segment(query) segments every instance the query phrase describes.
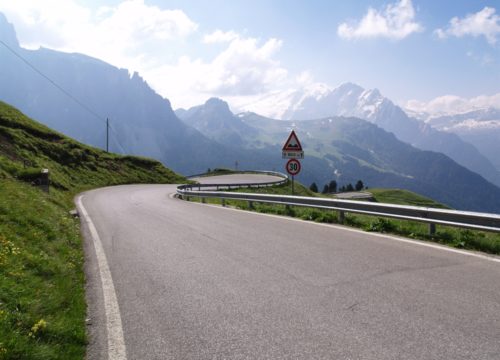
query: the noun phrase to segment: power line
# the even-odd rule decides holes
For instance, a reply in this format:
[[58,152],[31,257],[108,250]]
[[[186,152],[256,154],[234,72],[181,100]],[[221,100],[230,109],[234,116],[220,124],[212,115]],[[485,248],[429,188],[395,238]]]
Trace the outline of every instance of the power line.
[[[88,106],[59,85],[56,82],[46,75],[13,49],[2,40],[0,42],[3,45],[13,54],[28,66],[37,73],[44,78],[65,95],[79,105],[85,110],[89,113],[94,116],[101,121],[105,122],[110,128],[114,131],[108,124],[108,120],[106,119]],[[118,140],[118,138],[114,139],[125,155],[126,153],[123,147]],[[119,135],[115,132],[116,136]]]
[[115,140],[116,143],[121,150],[123,154],[126,154],[126,152],[125,150],[118,140],[118,134],[116,130],[115,132],[115,130],[111,125],[110,123],[109,125],[110,130],[111,128],[112,133],[114,133],[116,135]]
[[85,104],[72,95],[67,91],[46,75],[38,69],[27,60],[9,46],[5,42],[1,40],[0,41],[6,48],[27,65],[36,72],[43,77],[59,90],[91,114],[100,120],[104,122],[104,117],[98,114]]

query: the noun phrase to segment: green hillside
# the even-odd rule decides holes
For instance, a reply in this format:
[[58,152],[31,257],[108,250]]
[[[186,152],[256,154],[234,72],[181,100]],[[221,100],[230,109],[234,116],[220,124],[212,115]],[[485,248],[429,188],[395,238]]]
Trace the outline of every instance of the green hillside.
[[[85,324],[86,306],[84,296],[83,250],[79,230],[79,220],[72,217],[68,212],[74,207],[73,198],[77,193],[88,189],[110,185],[134,183],[170,183],[185,182],[184,178],[167,169],[158,162],[149,159],[111,154],[79,143],[53,131],[28,118],[11,106],[0,102],[0,359],[83,359],[86,345]],[[42,169],[49,169],[51,182],[50,195],[32,184],[37,182]]]
[[[341,185],[353,183],[360,179],[371,188],[393,188],[406,189],[433,199],[456,209],[474,211],[500,213],[500,206],[497,200],[500,196],[500,189],[478,175],[459,165],[443,154],[430,151],[424,151],[402,142],[391,133],[387,132],[373,124],[363,120],[351,117],[331,117],[314,120],[296,121],[274,120],[251,113],[243,113],[234,117],[239,121],[258,130],[258,136],[253,139],[253,148],[281,145],[292,127],[301,139],[306,156],[303,162],[303,171],[296,179],[305,183],[325,184],[334,179]],[[319,160],[323,163],[314,165],[307,163],[313,159]],[[252,141],[250,133],[246,141]]]
[[382,203],[387,203],[401,205],[406,205],[426,207],[437,208],[449,209],[450,208],[442,204],[431,199],[407,190],[397,189],[370,189],[369,192],[373,194],[375,201]]

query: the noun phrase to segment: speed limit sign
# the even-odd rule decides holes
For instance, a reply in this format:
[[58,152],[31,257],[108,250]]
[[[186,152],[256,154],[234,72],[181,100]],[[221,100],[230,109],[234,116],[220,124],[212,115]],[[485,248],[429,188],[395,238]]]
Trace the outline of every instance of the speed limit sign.
[[299,161],[296,159],[291,159],[287,162],[286,167],[286,169],[289,174],[293,176],[298,174],[299,173],[301,169],[301,165]]

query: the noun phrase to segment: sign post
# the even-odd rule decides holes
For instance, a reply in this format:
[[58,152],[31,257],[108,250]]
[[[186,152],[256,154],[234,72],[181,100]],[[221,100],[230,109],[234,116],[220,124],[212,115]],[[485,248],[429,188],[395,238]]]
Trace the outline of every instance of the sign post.
[[292,196],[294,193],[294,176],[298,174],[301,169],[301,165],[299,159],[304,159],[304,152],[301,145],[299,140],[294,130],[292,130],[286,142],[282,149],[282,157],[285,159],[289,159],[286,164],[286,168],[287,172],[291,175],[292,179]]
[[301,165],[298,159],[289,159],[286,165],[286,169],[288,173],[292,176],[292,196],[294,193],[294,176],[298,174],[299,173],[301,169]]

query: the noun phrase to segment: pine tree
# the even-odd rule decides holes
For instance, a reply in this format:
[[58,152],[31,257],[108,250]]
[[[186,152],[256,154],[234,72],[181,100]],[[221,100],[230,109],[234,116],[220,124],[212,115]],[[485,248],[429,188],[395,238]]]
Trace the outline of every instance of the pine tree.
[[315,182],[314,182],[310,185],[309,189],[313,192],[317,193],[318,192],[318,188]]
[[355,186],[356,191],[361,191],[364,187],[364,185],[362,181],[360,180],[358,180]]
[[354,188],[352,184],[350,183],[349,183],[346,188],[347,193],[348,192],[350,192],[354,191]]
[[325,184],[322,192],[323,194],[327,194],[329,192],[329,188],[328,185]]
[[330,181],[329,186],[329,193],[333,193],[337,192],[337,182],[335,180],[331,180],[333,181]]

